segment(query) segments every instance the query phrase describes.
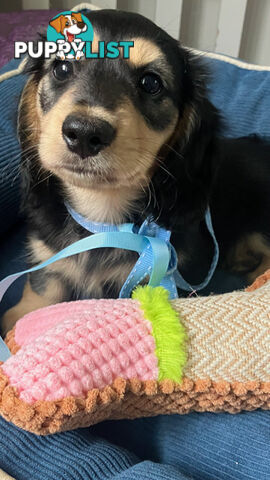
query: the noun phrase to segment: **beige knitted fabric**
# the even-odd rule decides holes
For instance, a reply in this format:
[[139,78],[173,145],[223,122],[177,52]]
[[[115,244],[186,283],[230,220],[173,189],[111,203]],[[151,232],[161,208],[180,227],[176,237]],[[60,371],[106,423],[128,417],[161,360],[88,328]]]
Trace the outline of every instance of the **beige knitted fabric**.
[[252,292],[243,292],[239,291],[224,295],[173,300],[173,306],[179,313],[180,318],[185,326],[188,334],[188,361],[184,371],[185,376],[193,380],[209,378],[213,381],[221,381],[236,382],[257,381],[270,382],[270,293],[269,282],[260,288]]

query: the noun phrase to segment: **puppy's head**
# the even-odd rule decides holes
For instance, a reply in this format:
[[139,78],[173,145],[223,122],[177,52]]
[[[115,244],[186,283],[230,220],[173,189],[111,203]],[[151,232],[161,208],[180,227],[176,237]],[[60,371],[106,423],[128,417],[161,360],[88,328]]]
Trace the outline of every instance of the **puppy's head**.
[[[140,15],[104,10],[90,13],[89,17],[94,29],[93,51],[97,50],[99,40],[106,41],[133,40],[135,45],[130,50],[130,59],[85,59],[78,61],[45,60],[29,61],[28,68],[32,74],[23,94],[19,118],[19,130],[23,149],[37,149],[40,167],[56,176],[66,185],[93,189],[145,187],[159,170],[180,178],[179,182],[184,184],[187,177],[186,162],[194,171],[200,168],[204,147],[214,125],[212,115],[205,103],[204,85],[201,70],[187,50],[180,47],[179,43],[151,22]],[[196,134],[197,148],[190,154],[190,147]],[[199,131],[204,131],[203,140],[199,140]]]

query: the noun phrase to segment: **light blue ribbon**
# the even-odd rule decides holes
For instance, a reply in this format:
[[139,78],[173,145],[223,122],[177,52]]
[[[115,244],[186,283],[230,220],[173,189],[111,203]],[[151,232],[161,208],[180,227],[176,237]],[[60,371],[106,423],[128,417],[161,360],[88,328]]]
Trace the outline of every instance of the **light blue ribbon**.
[[[135,286],[149,277],[149,285],[153,287],[161,285],[169,291],[171,299],[177,297],[177,287],[183,290],[193,291],[204,288],[210,281],[215,271],[219,255],[218,245],[214,233],[209,209],[205,217],[207,227],[214,241],[215,251],[210,269],[205,279],[200,285],[192,286],[185,281],[177,269],[178,258],[174,248],[170,242],[171,232],[160,227],[150,219],[145,220],[139,228],[132,224],[113,225],[90,222],[73,210],[67,204],[67,209],[75,221],[93,234],[80,240],[65,248],[46,261],[34,267],[8,276],[0,282],[0,301],[11,284],[20,277],[25,274],[37,271],[58,261],[83,252],[98,248],[118,248],[137,252],[140,256],[134,267],[129,275],[120,292],[120,298],[129,298]],[[8,348],[0,337],[0,361],[4,361],[11,355]]]
[[1,336],[0,337],[0,360],[1,362],[5,362],[11,355],[11,353],[9,349],[5,343]]
[[[210,281],[215,271],[219,257],[219,247],[214,233],[209,207],[206,211],[205,216],[205,222],[214,244],[214,253],[210,268],[203,282],[197,285],[191,285],[185,280],[177,269],[178,263],[178,258],[175,250],[170,241],[171,232],[165,229],[160,227],[148,217],[139,228],[131,223],[116,225],[89,221],[73,209],[66,202],[66,208],[74,220],[84,228],[93,234],[97,234],[101,232],[132,232],[138,235],[152,238],[156,238],[160,240],[159,245],[167,246],[169,253],[169,262],[164,276],[159,278],[159,284],[169,291],[171,299],[178,297],[177,288],[186,291],[199,291],[206,287]],[[147,277],[151,274],[153,266],[157,262],[162,261],[161,250],[156,257],[150,244],[144,249],[124,284],[120,292],[120,298],[129,298],[135,286],[142,282]],[[118,248],[127,248],[118,246]]]

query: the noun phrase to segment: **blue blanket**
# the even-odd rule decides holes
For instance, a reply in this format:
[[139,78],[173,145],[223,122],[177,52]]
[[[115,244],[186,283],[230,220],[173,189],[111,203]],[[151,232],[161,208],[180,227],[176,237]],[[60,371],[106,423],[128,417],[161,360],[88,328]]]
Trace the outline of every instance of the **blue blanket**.
[[43,437],[39,437],[17,429],[0,418],[0,467],[19,480],[158,480],[246,480],[270,480],[269,444],[270,436],[269,430],[270,412],[242,413],[237,415],[204,413],[181,416],[162,416],[154,418],[129,421],[106,422],[95,427]]

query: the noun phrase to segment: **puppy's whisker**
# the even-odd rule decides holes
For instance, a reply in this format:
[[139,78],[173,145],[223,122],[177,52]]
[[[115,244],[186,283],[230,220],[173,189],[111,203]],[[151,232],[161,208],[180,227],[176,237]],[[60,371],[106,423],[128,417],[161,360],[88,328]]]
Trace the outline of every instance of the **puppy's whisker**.
[[[144,167],[148,165],[149,160],[153,155],[153,153],[144,149],[144,151],[143,153],[137,149],[133,148],[134,149],[129,149],[129,152],[137,153],[138,155],[137,162],[142,163],[140,164]],[[164,166],[164,161],[160,158],[157,155],[155,158],[155,161],[157,161],[161,169],[169,176],[175,180],[176,180],[175,176]],[[143,154],[149,155],[145,157],[144,156]],[[147,160],[146,161],[144,164],[143,160]]]
[[164,167],[164,162],[163,160],[158,158],[159,157],[156,157],[156,161],[158,162],[160,168],[169,176],[174,180],[177,181],[176,177],[168,170]]
[[[133,141],[145,142],[147,145],[151,144],[160,148],[160,144],[156,142],[151,139],[144,137],[130,137],[130,140]],[[176,150],[167,142],[166,142],[161,146],[164,147],[165,147],[169,149],[178,156],[183,159],[184,159],[184,157],[180,152]],[[127,137],[119,135],[119,138],[126,138]]]

